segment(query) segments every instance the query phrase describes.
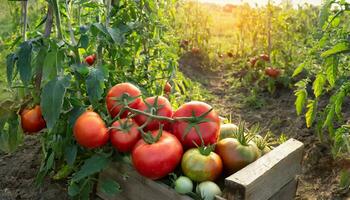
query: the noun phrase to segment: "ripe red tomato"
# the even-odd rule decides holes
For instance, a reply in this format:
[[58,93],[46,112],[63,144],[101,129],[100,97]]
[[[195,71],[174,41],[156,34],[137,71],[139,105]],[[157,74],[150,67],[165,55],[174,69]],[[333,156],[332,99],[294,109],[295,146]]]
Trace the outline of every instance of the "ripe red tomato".
[[74,136],[78,144],[79,144],[84,147],[92,149],[93,148],[97,148],[102,146],[106,144],[109,138],[108,130],[106,127],[104,122],[98,114],[92,111],[87,111],[78,117],[78,118],[75,123],[73,133],[74,131]]
[[[220,129],[220,120],[218,115],[213,109],[209,114],[199,122],[193,121],[192,122],[179,120],[173,123],[173,134],[180,140],[184,147],[186,149],[198,146],[202,145],[201,138],[200,140],[199,134],[201,133],[203,139],[204,145],[214,144],[217,140],[219,135]],[[197,118],[198,117],[210,110],[212,107],[207,104],[203,102],[195,101],[191,101],[193,102],[186,103],[179,107],[174,113],[173,118],[180,117],[192,117],[194,113]],[[195,125],[197,122],[198,129],[200,133],[196,132]],[[190,130],[187,126],[191,126]]]
[[117,121],[116,121],[112,124],[112,128],[110,131],[110,140],[112,144],[118,151],[123,152],[130,152],[135,145],[141,137],[140,133],[138,129],[138,126],[134,120],[130,119],[121,119]]
[[24,109],[21,113],[21,124],[22,128],[25,133],[33,133],[38,132],[45,128],[46,127],[46,123],[42,116],[41,107],[38,105],[37,104],[34,108],[30,109]]
[[214,153],[215,152],[210,152],[209,155],[202,154],[198,148],[193,148],[186,151],[183,156],[181,164],[182,170],[186,176],[190,178],[191,180],[199,182],[208,181],[213,181],[215,180],[221,175],[223,167],[222,161],[218,154]]
[[259,56],[261,60],[268,61],[266,62],[270,61],[270,59],[269,55],[265,54],[262,54]]
[[[108,92],[106,98],[106,102],[108,111],[112,117],[116,117],[119,113],[120,112],[122,107],[123,107],[123,98],[124,94],[128,95],[129,97],[136,98],[127,105],[132,108],[136,108],[141,101],[141,92],[137,87],[130,83],[120,83],[111,88]],[[121,114],[120,118],[125,118],[129,112],[125,111]]]
[[[162,135],[158,141],[152,144],[148,144],[143,139],[139,140],[133,149],[131,154],[133,165],[138,172],[142,175],[153,180],[162,178],[172,172],[173,172],[177,165],[180,163],[183,152],[181,144],[176,137],[168,132],[163,131]],[[159,130],[156,130],[151,132],[154,137],[157,135]]]
[[251,142],[247,145],[244,145],[240,143],[237,139],[233,138],[226,138],[222,140],[221,140],[216,144],[216,148],[215,150],[217,154],[221,157],[225,170],[230,173],[233,173],[243,168],[247,165],[256,160],[260,155],[259,153],[258,155],[258,149],[255,143]]
[[172,87],[169,82],[166,82],[166,83],[163,90],[164,90],[164,93],[168,95],[171,93]]
[[[153,115],[163,116],[171,118],[173,114],[173,111],[170,103],[165,97],[159,96],[158,97],[151,97],[147,98],[142,102],[138,105],[136,109],[149,113],[151,113],[151,109],[154,109],[153,106],[155,103],[156,98],[158,98],[157,103],[158,109],[153,110]],[[159,129],[160,124],[164,124],[164,128],[166,131],[170,127],[170,123],[166,121],[155,120],[151,120],[145,128],[145,130],[154,130]],[[147,121],[148,117],[143,115],[138,115],[133,119],[141,126]]]
[[198,54],[200,51],[201,50],[197,47],[192,47],[191,52],[194,54]]
[[265,74],[268,76],[272,78],[276,78],[279,77],[280,73],[280,70],[276,68],[269,67],[265,69]]
[[90,66],[94,64],[95,60],[95,56],[94,55],[90,55],[85,58],[85,62],[90,65]]
[[258,58],[256,57],[254,57],[249,60],[251,66],[254,67],[256,63],[258,60]]

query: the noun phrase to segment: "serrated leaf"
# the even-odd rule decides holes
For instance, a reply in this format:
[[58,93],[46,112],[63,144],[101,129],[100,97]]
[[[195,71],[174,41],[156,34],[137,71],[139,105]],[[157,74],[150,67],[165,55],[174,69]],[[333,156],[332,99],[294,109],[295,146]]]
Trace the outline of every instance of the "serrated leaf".
[[305,115],[306,123],[307,128],[310,128],[312,125],[314,121],[316,115],[317,107],[317,100],[309,100],[307,106],[307,111]]
[[99,185],[100,191],[101,191],[105,194],[109,196],[112,196],[116,194],[121,192],[121,189],[119,184],[115,181],[111,179],[105,179],[101,181]]
[[32,44],[28,41],[23,43],[20,45],[20,48],[17,54],[18,55],[17,68],[19,72],[21,80],[25,85],[29,84],[30,81],[32,76],[32,68],[31,64],[32,56]]
[[341,42],[343,43],[339,43],[334,46],[330,49],[326,51],[321,54],[321,57],[327,57],[333,55],[342,53],[349,52],[350,48],[349,47],[349,43],[345,42]]
[[79,186],[77,185],[79,184],[77,184],[73,182],[74,183],[71,183],[68,187],[68,195],[72,197],[73,197],[79,194],[80,190]]
[[70,83],[70,77],[56,77],[56,78],[50,81],[46,84],[42,90],[41,97],[41,105],[43,116],[46,122],[47,127],[48,129],[52,129],[56,123],[56,122],[59,118],[61,109],[62,109],[63,101],[66,91],[67,87],[69,87]]
[[9,84],[10,86],[12,83],[12,81],[14,69],[16,57],[16,55],[12,53],[8,55],[6,60],[7,68],[7,81]]
[[80,170],[73,176],[72,180],[76,182],[77,182],[82,179],[89,176],[101,171],[101,170],[105,168],[109,162],[108,158],[98,155],[93,155],[92,157],[86,160],[85,161]]
[[57,51],[55,50],[48,52],[47,54],[44,61],[43,68],[43,75],[42,79],[45,83],[46,81],[54,79],[57,75]]
[[89,39],[88,35],[84,34],[82,34],[80,38],[80,48],[82,48],[87,49],[89,44]]
[[86,82],[88,97],[91,103],[93,104],[99,101],[102,97],[103,92],[105,88],[104,79],[105,77],[104,72],[102,67],[98,67],[94,68],[91,68],[90,72],[86,80]]
[[338,59],[333,56],[334,57],[329,57],[327,58],[325,63],[326,65],[326,75],[328,82],[329,83],[331,87],[333,87],[335,83],[336,76],[338,72]]
[[325,82],[326,84],[326,79],[325,75],[321,74],[318,74],[316,77],[315,81],[313,83],[313,89],[315,97],[319,97],[322,93],[324,88]]
[[301,64],[294,70],[292,77],[294,77],[301,73],[306,65],[306,62],[305,62]]
[[3,125],[8,124],[7,128],[3,127],[1,127],[0,132],[0,150],[5,152],[8,153],[14,152],[23,141],[23,134],[21,129],[19,125],[19,121],[18,117],[19,116],[14,113],[12,113]]
[[67,163],[67,164],[72,166],[74,163],[76,159],[77,153],[77,146],[75,145],[69,145],[71,146],[67,146],[65,149],[65,159]]
[[297,115],[300,115],[302,112],[303,108],[304,108],[307,97],[307,93],[306,89],[300,89],[302,90],[297,90],[295,93],[295,94],[297,97],[295,102],[296,112],[297,110]]

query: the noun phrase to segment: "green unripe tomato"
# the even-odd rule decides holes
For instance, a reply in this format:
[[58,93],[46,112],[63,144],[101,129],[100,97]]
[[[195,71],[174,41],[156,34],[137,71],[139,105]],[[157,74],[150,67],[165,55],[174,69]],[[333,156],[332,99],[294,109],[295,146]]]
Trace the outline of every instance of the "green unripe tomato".
[[222,192],[218,185],[215,183],[210,181],[206,181],[201,183],[196,187],[196,193],[201,196],[202,199],[207,200],[214,200],[216,195],[220,196],[221,194],[222,196]]
[[180,194],[187,194],[191,192],[192,192],[193,188],[193,184],[191,180],[191,179],[187,178],[189,177],[184,176],[180,176],[180,177],[176,179],[175,183],[175,187],[174,187],[176,192],[178,192]]

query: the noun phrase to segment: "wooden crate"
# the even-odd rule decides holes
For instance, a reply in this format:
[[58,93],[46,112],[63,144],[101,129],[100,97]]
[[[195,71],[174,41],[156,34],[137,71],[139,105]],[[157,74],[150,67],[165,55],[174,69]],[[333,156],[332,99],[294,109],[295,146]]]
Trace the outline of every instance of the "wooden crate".
[[[239,199],[250,200],[276,200],[280,199],[287,200],[294,199],[297,186],[297,176],[301,171],[301,165],[303,150],[303,144],[295,139],[290,139],[274,149],[254,162],[237,172],[226,178],[225,181],[224,195],[216,198],[222,200],[235,200]],[[176,193],[172,188],[162,183],[150,180],[138,174],[134,169],[127,165],[123,164],[113,163],[107,169],[100,173],[99,179],[102,180],[107,178],[111,178],[117,181],[121,186],[122,192],[115,196],[110,196],[97,189],[97,195],[105,200],[191,200],[190,197]]]

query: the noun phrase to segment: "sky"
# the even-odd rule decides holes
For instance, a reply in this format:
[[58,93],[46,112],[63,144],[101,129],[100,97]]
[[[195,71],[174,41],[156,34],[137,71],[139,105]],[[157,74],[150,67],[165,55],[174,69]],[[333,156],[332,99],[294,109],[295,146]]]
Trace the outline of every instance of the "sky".
[[[255,5],[256,3],[259,5],[263,5],[267,4],[268,0],[198,0],[201,2],[208,2],[212,3],[225,4],[229,3],[234,4],[239,4],[243,2],[247,2],[252,5]],[[316,5],[320,5],[322,2],[322,0],[291,0],[291,2],[295,5],[307,3]],[[277,4],[281,2],[283,0],[270,0]]]

